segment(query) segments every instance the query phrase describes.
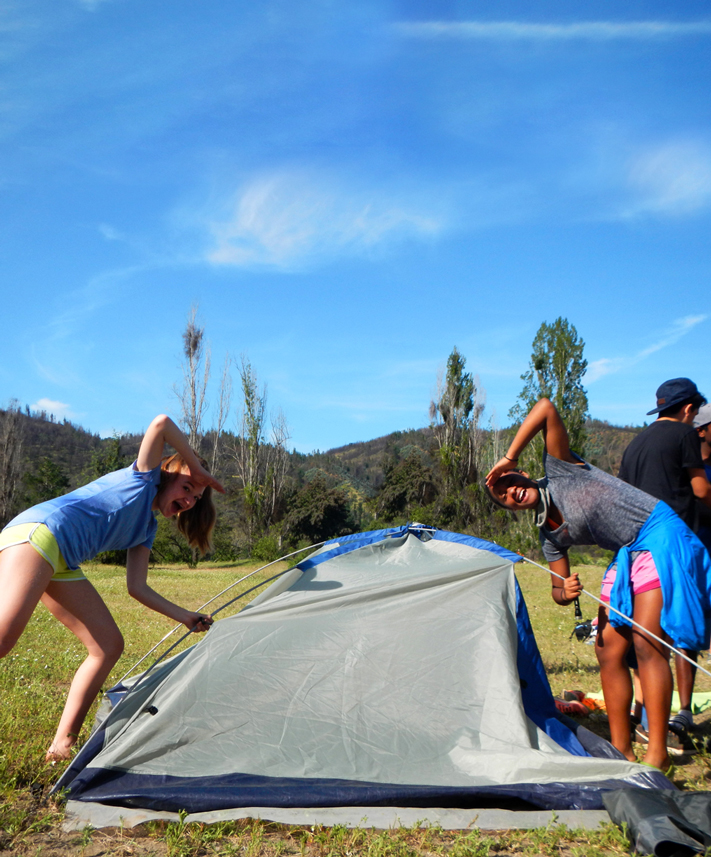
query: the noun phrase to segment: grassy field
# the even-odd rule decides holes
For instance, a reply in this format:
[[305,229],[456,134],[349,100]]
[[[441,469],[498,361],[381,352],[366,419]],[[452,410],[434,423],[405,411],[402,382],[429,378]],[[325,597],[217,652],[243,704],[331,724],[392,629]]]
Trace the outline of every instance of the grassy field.
[[[464,834],[433,830],[380,831],[289,827],[253,821],[210,826],[154,824],[130,831],[86,831],[82,834],[64,834],[61,830],[62,809],[45,796],[63,767],[44,764],[44,753],[55,728],[70,678],[82,657],[80,645],[42,607],[36,611],[19,645],[0,665],[0,857],[6,854],[61,855],[137,854],[194,855],[270,855],[297,854],[383,857],[445,853],[455,855],[524,854],[588,855],[629,853],[627,838],[611,825],[597,832],[569,831],[561,827],[495,834],[476,831]],[[518,567],[518,578],[525,595],[533,626],[555,695],[568,688],[594,692],[601,689],[593,647],[570,637],[574,624],[573,608],[558,608],[551,599],[549,577],[542,570],[525,564]],[[97,565],[89,568],[90,577],[108,604],[126,638],[126,650],[110,679],[113,684],[174,626],[170,621],[141,607],[127,595],[124,569]],[[179,603],[196,609],[221,590],[258,566],[246,563],[226,566],[200,566],[198,570],[176,567],[154,567],[150,580],[158,591]],[[691,789],[708,789],[711,760],[703,753],[683,758],[675,776],[676,785]],[[276,565],[233,588],[209,609],[214,609],[284,567]],[[585,566],[577,569],[586,588],[598,594],[603,569]],[[596,614],[597,604],[583,596],[583,611],[586,619]],[[230,615],[258,593],[252,593],[219,614]],[[587,720],[586,725],[605,735],[605,719]],[[711,691],[711,678],[701,674],[697,683],[699,691]],[[711,727],[704,723],[698,732],[711,734]],[[708,667],[704,653],[700,662]]]

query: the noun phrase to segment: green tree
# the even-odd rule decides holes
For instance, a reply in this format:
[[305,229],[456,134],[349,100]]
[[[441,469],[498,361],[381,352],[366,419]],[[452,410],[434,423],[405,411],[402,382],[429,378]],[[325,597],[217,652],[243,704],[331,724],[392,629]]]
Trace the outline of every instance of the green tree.
[[121,452],[121,441],[119,435],[115,435],[111,438],[104,440],[99,448],[92,453],[88,479],[87,481],[92,481],[126,466],[127,462]]
[[386,465],[385,478],[377,499],[377,507],[378,517],[382,517],[385,521],[393,521],[398,518],[409,518],[414,511],[430,504],[436,498],[437,490],[433,472],[423,461],[422,453],[413,449],[403,460],[393,460]]
[[256,371],[243,355],[239,369],[243,400],[239,435],[232,450],[238,478],[241,483],[244,504],[247,515],[247,527],[250,546],[266,533],[282,511],[286,477],[289,458],[286,446],[290,436],[287,421],[280,409],[272,415],[268,432],[266,411],[267,397],[266,386],[259,387]]
[[294,541],[305,538],[311,543],[316,543],[353,532],[353,521],[348,497],[345,491],[336,487],[329,487],[325,478],[319,475],[298,492],[294,498],[285,522],[290,538]]
[[28,499],[31,506],[64,494],[70,483],[62,468],[48,456],[43,456],[36,463],[32,473],[26,474],[25,480],[28,490]]
[[[566,426],[570,440],[571,448],[581,455],[585,454],[586,431],[585,424],[588,414],[588,400],[582,381],[588,363],[583,356],[584,342],[579,336],[575,327],[560,316],[552,324],[542,323],[532,343],[532,352],[529,368],[521,377],[525,383],[516,404],[508,414],[519,424],[539,398],[547,397],[554,403]],[[535,454],[536,462],[540,461],[542,452],[542,439],[538,438],[530,447]],[[540,466],[531,464],[533,470],[540,470]],[[532,460],[529,454],[527,463]]]
[[440,380],[436,397],[430,404],[431,427],[438,447],[437,451],[443,482],[442,509],[446,509],[447,522],[461,527],[468,523],[471,511],[465,492],[466,487],[476,481],[478,477],[484,434],[478,425],[484,408],[483,397],[473,376],[465,370],[466,362],[455,346],[448,359],[445,377]]

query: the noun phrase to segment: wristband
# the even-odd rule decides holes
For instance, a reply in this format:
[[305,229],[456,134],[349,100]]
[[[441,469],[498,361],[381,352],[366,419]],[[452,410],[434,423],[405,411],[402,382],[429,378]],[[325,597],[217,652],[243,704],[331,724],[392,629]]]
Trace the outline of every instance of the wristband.
[[513,463],[517,463],[518,462],[518,458],[510,458],[510,457],[506,455],[502,456],[507,460]]

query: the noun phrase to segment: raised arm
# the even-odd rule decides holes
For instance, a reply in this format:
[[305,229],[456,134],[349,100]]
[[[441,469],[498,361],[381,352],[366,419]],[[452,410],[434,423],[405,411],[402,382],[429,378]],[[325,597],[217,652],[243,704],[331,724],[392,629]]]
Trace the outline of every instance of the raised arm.
[[570,452],[567,430],[553,403],[545,397],[536,403],[521,424],[505,456],[496,463],[486,477],[486,484],[492,486],[504,473],[516,468],[521,455],[532,440],[539,432],[543,432],[544,444],[549,455],[561,460],[571,462],[577,461]]
[[143,473],[152,470],[160,464],[164,453],[164,447],[167,442],[182,457],[189,469],[191,480],[198,485],[209,485],[224,494],[226,489],[202,466],[197,456],[190,446],[185,436],[172,419],[166,415],[159,415],[153,419],[145,433],[140,446],[137,461],[137,469]]

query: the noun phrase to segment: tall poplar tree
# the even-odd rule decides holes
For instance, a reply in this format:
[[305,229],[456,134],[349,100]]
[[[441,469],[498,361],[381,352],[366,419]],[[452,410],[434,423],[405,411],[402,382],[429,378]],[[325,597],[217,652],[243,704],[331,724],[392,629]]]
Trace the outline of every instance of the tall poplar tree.
[[183,386],[174,385],[174,391],[181,404],[181,424],[187,435],[190,446],[198,452],[203,434],[203,419],[207,406],[206,395],[210,372],[210,350],[206,346],[204,335],[204,327],[199,325],[197,317],[197,305],[192,305],[182,337],[184,361],[182,366],[183,374]]
[[466,487],[477,480],[483,434],[478,425],[484,406],[482,392],[478,389],[477,381],[470,373],[465,371],[466,361],[455,346],[449,356],[444,377],[439,379],[436,397],[430,404],[431,427],[438,446],[438,456],[444,484],[444,494],[443,503],[451,509],[451,523],[459,527],[467,525],[472,512],[465,494]]
[[288,424],[281,410],[272,415],[270,422],[271,430],[268,434],[266,409],[267,394],[265,385],[260,389],[256,372],[244,355],[239,366],[239,372],[243,399],[239,433],[233,449],[233,455],[239,479],[242,485],[244,502],[246,507],[249,539],[253,542],[275,522],[283,498],[288,462],[287,444],[290,437]]
[[[585,423],[588,417],[588,403],[586,391],[581,384],[588,363],[583,354],[585,343],[579,336],[575,327],[565,318],[559,317],[552,324],[542,323],[532,343],[532,354],[528,369],[521,377],[525,383],[516,404],[508,414],[519,424],[536,402],[545,396],[551,400],[560,414],[567,428],[571,449],[584,457],[586,438]],[[538,438],[536,443],[532,445],[539,461],[543,442]]]

